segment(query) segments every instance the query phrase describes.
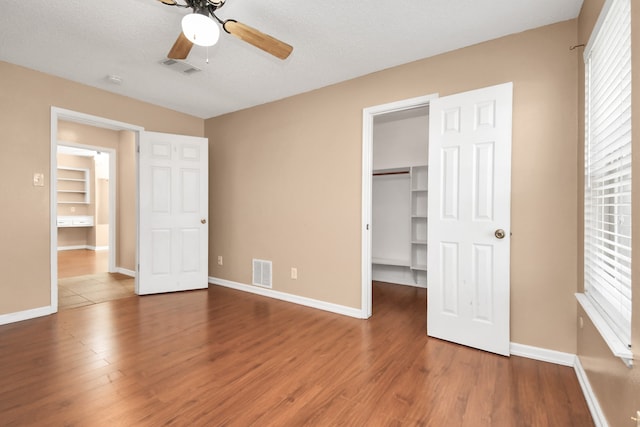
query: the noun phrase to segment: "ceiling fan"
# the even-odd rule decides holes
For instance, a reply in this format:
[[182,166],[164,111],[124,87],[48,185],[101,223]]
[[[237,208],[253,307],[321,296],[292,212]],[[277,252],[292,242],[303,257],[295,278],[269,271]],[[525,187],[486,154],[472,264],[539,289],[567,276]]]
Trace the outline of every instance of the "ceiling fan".
[[180,3],[175,0],[157,0],[166,5],[192,9],[193,13],[186,15],[182,21],[182,31],[167,56],[171,59],[186,59],[194,44],[205,46],[211,46],[217,42],[220,32],[218,24],[228,33],[282,60],[286,59],[293,50],[292,46],[249,26],[232,19],[222,20],[216,16],[215,12],[224,5],[226,0],[181,0],[185,3]]

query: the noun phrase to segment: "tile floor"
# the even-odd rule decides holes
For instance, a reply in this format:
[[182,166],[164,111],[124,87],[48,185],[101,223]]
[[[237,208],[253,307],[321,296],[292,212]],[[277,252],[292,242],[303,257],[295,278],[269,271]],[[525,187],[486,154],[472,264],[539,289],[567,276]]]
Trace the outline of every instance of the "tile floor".
[[58,305],[60,310],[84,306],[116,299],[134,296],[134,278],[116,273],[108,273],[108,251],[77,250],[58,251]]
[[59,309],[65,309],[79,307],[116,299],[134,296],[134,279],[128,276],[117,273],[104,273],[58,279],[59,288],[59,295],[58,299]]

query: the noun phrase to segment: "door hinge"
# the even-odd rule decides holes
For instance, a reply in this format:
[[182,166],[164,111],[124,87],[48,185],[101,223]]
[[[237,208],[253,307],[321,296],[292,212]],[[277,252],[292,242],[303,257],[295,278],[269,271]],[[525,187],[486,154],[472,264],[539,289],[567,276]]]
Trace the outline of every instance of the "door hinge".
[[371,225],[367,224],[366,225],[366,230],[369,230],[369,226]]

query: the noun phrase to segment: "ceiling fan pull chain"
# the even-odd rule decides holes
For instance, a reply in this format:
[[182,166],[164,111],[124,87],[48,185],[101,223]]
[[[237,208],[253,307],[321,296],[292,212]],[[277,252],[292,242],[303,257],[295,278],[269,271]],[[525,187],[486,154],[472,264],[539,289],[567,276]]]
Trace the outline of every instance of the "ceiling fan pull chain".
[[209,64],[209,46],[207,46],[206,49],[206,64]]

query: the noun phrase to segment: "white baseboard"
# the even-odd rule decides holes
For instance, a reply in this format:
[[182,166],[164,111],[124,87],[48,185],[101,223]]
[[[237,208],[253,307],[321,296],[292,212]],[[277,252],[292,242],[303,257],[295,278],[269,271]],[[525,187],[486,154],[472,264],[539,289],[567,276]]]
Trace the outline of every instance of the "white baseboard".
[[108,250],[110,246],[100,246],[80,245],[74,245],[70,246],[61,246],[57,247],[57,251],[76,250],[84,249],[88,250],[97,251]]
[[510,350],[512,355],[519,356],[542,361],[566,366],[573,367],[589,408],[591,414],[596,427],[607,427],[608,425],[605,416],[591,387],[587,376],[577,355],[551,350],[515,343],[510,343]]
[[607,427],[608,423],[600,406],[596,396],[591,387],[588,377],[581,364],[579,357],[576,357],[574,367],[577,377],[593,419],[594,423],[596,427]]
[[240,283],[213,277],[208,277],[208,283],[260,295],[301,305],[356,318],[362,318],[362,313],[360,309],[345,306],[291,294],[274,290]]
[[3,325],[30,319],[49,315],[55,312],[50,305],[49,306],[41,307],[17,312],[0,315],[0,325]]
[[572,367],[575,365],[576,355],[574,354],[561,352],[527,345],[515,343],[511,342],[510,345],[510,352],[512,355],[519,356],[541,361]]
[[72,246],[58,246],[57,249],[58,251],[77,250],[84,249],[88,249],[88,246],[86,245],[74,245]]
[[117,274],[118,273],[132,277],[136,278],[136,272],[132,270],[126,269],[121,267],[117,267],[116,270]]

